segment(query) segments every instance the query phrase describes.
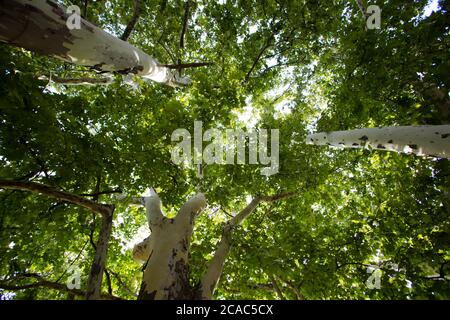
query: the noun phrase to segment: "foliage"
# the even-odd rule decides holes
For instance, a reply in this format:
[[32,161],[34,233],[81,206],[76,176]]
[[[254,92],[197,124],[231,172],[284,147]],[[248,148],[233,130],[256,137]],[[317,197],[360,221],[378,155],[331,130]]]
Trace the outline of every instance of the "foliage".
[[[271,278],[276,280],[287,299],[450,299],[450,274],[449,159],[427,159],[413,156],[363,150],[336,150],[304,145],[303,138],[312,129],[323,131],[355,129],[359,127],[448,123],[448,109],[449,39],[449,1],[440,1],[440,10],[423,17],[426,1],[377,1],[383,10],[381,30],[367,30],[355,1],[266,0],[262,1],[197,1],[193,6],[184,48],[178,48],[185,3],[179,1],[146,1],[141,17],[129,40],[162,62],[213,61],[214,66],[184,71],[193,79],[193,86],[176,90],[156,84],[139,83],[139,90],[130,90],[119,77],[108,87],[55,87],[37,79],[37,74],[82,75],[92,71],[1,44],[0,49],[0,175],[1,179],[31,179],[77,194],[119,189],[127,195],[138,195],[155,186],[168,213],[172,212],[201,186],[210,204],[196,224],[190,256],[191,282],[196,284],[213,253],[225,221],[245,206],[248,196],[298,190],[298,197],[277,203],[261,205],[234,233],[233,246],[215,297],[222,299],[276,299]],[[90,239],[96,239],[100,222],[87,210],[30,193],[0,190],[0,276],[3,280],[22,273],[39,273],[49,280],[65,283],[70,263],[81,269],[83,290],[94,253]],[[234,128],[247,126],[238,115],[250,106],[259,128],[280,129],[280,173],[267,178],[259,174],[260,165],[208,165],[200,182],[195,167],[176,166],[171,160],[171,132],[180,127],[192,132],[194,120],[201,120],[207,128]],[[146,225],[143,210],[119,204],[114,195],[101,195],[99,201],[117,204],[107,263],[114,295],[132,300],[142,279],[141,266],[132,261],[130,250],[139,228]],[[132,0],[89,1],[86,18],[119,37],[132,13]],[[15,292],[15,299],[67,299],[68,294],[42,287]],[[381,266],[383,273],[380,290],[367,289],[369,265]],[[395,271],[387,267],[388,261],[399,266]],[[84,1],[72,1],[83,9]],[[103,292],[109,291],[105,280]]]

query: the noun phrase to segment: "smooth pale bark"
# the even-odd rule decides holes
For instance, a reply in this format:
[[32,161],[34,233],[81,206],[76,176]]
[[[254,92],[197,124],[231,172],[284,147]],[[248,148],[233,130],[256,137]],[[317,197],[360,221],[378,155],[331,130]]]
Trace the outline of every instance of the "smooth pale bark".
[[242,211],[229,221],[228,221],[223,230],[222,237],[218,244],[217,248],[213,257],[210,262],[206,271],[201,280],[201,298],[204,300],[209,300],[211,299],[223,270],[224,264],[231,248],[231,242],[233,230],[238,225],[249,215],[253,212],[261,201],[261,199],[257,197],[250,202]]
[[246,219],[257,207],[262,202],[274,202],[283,200],[295,196],[296,192],[290,192],[272,196],[260,196],[256,197],[241,211],[224,226],[222,237],[218,244],[214,255],[210,262],[206,271],[203,275],[201,281],[201,299],[206,300],[211,300],[216,287],[222,273],[225,262],[231,248],[231,242],[234,229]]
[[179,211],[176,217],[172,219],[166,218],[163,214],[161,208],[161,202],[157,194],[144,198],[151,235],[141,243],[135,246],[133,253],[135,259],[146,261],[142,283],[138,299],[149,300],[195,299],[195,290],[189,285],[188,272],[188,256],[195,218],[206,207],[206,200],[204,195],[200,193],[185,203]]
[[444,158],[450,157],[450,125],[438,125],[436,126],[407,126],[389,127],[369,128],[346,131],[325,132],[308,135],[306,139],[306,144],[321,145],[325,145],[348,148],[365,148],[408,153],[412,153],[421,156],[430,156]]
[[98,71],[115,72],[123,74],[134,73],[145,79],[152,80],[172,86],[189,84],[189,79],[179,77],[168,68],[162,66],[153,58],[141,50],[122,40],[111,35],[87,21],[81,18],[81,28],[70,30],[66,24],[70,16],[66,13],[66,9],[49,0],[0,0],[0,41],[21,47],[38,53],[55,57],[67,62],[90,67]]

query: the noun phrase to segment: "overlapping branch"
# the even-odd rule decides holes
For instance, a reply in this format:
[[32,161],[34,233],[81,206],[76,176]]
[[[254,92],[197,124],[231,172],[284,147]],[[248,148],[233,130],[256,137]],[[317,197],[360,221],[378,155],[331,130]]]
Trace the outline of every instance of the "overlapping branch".
[[121,40],[126,41],[127,41],[139,19],[142,9],[142,0],[134,0],[134,10],[133,15],[131,19],[128,23],[125,30],[121,37]]
[[111,212],[111,205],[100,204],[94,201],[64,191],[60,191],[55,189],[51,187],[40,183],[19,181],[7,180],[0,179],[0,189],[7,189],[25,191],[33,192],[48,196],[86,208],[92,211],[102,215],[109,215]]

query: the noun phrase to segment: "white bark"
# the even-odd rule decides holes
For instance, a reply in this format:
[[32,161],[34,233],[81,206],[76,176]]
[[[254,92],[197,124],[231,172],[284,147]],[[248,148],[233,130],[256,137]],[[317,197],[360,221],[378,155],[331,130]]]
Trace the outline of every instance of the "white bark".
[[405,126],[391,127],[369,128],[346,131],[325,132],[308,135],[306,139],[306,144],[321,145],[328,145],[337,147],[352,148],[365,148],[408,153],[412,153],[421,156],[428,156],[446,158],[450,158],[450,125],[438,125],[436,126]]
[[213,257],[209,263],[208,267],[206,271],[201,280],[201,300],[211,300],[214,292],[223,270],[224,264],[231,248],[232,225],[227,224],[223,232],[222,237],[218,244],[217,248]]
[[147,219],[151,230],[155,227],[159,226],[163,221],[164,215],[161,208],[161,201],[158,195],[156,194],[155,194],[148,197],[144,197],[143,199],[147,214]]
[[134,260],[139,263],[145,263],[149,257],[149,256],[153,249],[153,242],[150,241],[152,238],[149,236],[141,242],[135,245],[133,249],[132,254]]
[[241,224],[256,208],[261,202],[274,202],[283,200],[295,196],[296,192],[290,192],[271,196],[259,196],[254,198],[248,205],[226,224],[223,230],[222,237],[219,242],[213,258],[209,263],[208,267],[201,280],[201,299],[206,300],[211,300],[223,270],[224,264],[231,248],[232,235],[235,227]]
[[143,280],[139,296],[140,299],[164,300],[169,299],[211,299],[216,286],[222,272],[225,261],[231,247],[231,238],[234,228],[240,224],[246,217],[252,213],[260,202],[275,202],[295,196],[295,191],[271,196],[259,196],[252,200],[243,210],[227,223],[224,229],[221,241],[219,243],[214,256],[201,280],[200,296],[190,287],[187,270],[189,248],[195,219],[206,206],[206,200],[204,195],[200,193],[189,200],[183,205],[174,219],[169,219],[163,216],[159,197],[155,194],[146,198],[133,198],[132,203],[137,205],[145,203],[150,227],[152,231],[151,235],[142,242],[136,245],[133,251],[133,256],[135,260],[146,262]]
[[[153,191],[150,197],[132,198],[130,204],[135,205],[142,205],[146,208],[147,216],[147,220],[149,224],[149,229],[152,231],[160,228],[164,220],[164,214],[161,208],[161,201],[158,195]],[[149,236],[144,240],[140,243],[134,246],[133,251],[133,257],[135,261],[140,262],[146,262],[150,255],[153,250],[153,245],[155,237]]]
[[147,210],[147,215],[152,232],[149,238],[135,247],[134,254],[134,258],[147,262],[144,273],[139,299],[154,299],[158,300],[177,299],[184,297],[188,294],[190,289],[187,270],[189,248],[195,217],[206,207],[206,200],[204,194],[198,194],[183,205],[174,219],[169,219],[163,216],[161,209],[161,203],[159,197],[155,194],[145,199],[145,206]]
[[168,68],[160,65],[155,59],[139,49],[124,41],[111,35],[85,20],[81,18],[81,28],[70,30],[65,23],[69,17],[64,8],[48,0],[10,0],[0,2],[0,41],[12,44],[36,52],[56,57],[65,61],[79,65],[88,66],[100,71],[115,72],[124,74],[133,73],[138,75],[145,79],[152,80],[172,86],[189,84],[189,79],[179,77]]
[[261,201],[261,199],[257,197],[250,202],[244,209],[226,224],[223,230],[222,237],[218,244],[217,248],[213,257],[209,263],[208,267],[201,280],[201,299],[206,300],[211,300],[216,287],[222,273],[225,261],[231,248],[231,242],[233,229],[241,223],[249,214],[253,212]]

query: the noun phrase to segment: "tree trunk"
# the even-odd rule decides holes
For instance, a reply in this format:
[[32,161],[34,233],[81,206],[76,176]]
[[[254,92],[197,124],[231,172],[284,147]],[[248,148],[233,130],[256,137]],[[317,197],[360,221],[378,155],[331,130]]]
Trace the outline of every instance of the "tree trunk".
[[410,153],[421,155],[445,158],[450,157],[450,125],[438,125],[436,126],[405,126],[391,127],[369,128],[347,131],[325,132],[308,135],[306,139],[306,144],[321,145],[328,145],[337,147],[352,148],[360,148],[367,147],[371,149]]
[[0,0],[0,41],[21,47],[38,53],[55,57],[70,63],[91,67],[97,71],[115,72],[123,74],[133,73],[139,75],[143,78],[152,80],[174,86],[180,84],[184,85],[189,83],[188,78],[180,78],[168,68],[160,65],[156,60],[139,49],[124,41],[109,34],[80,17],[80,28],[69,29],[66,23],[72,15],[66,14],[66,9],[49,0]]
[[149,197],[145,198],[145,204],[151,235],[145,240],[134,248],[133,253],[134,257],[141,260],[146,260],[143,278],[138,299],[147,300],[167,300],[194,299],[198,298],[196,291],[189,283],[188,272],[188,256],[190,245],[190,240],[193,230],[194,223],[197,216],[207,204],[203,194],[199,194],[184,204],[174,219],[168,219],[162,213],[160,199],[156,194]]
[[94,260],[92,264],[87,286],[86,295],[86,300],[97,300],[101,298],[101,287],[106,264],[107,255],[107,251],[112,228],[113,217],[114,207],[109,205],[110,212],[102,215],[102,222],[100,232],[96,246],[96,250]]

